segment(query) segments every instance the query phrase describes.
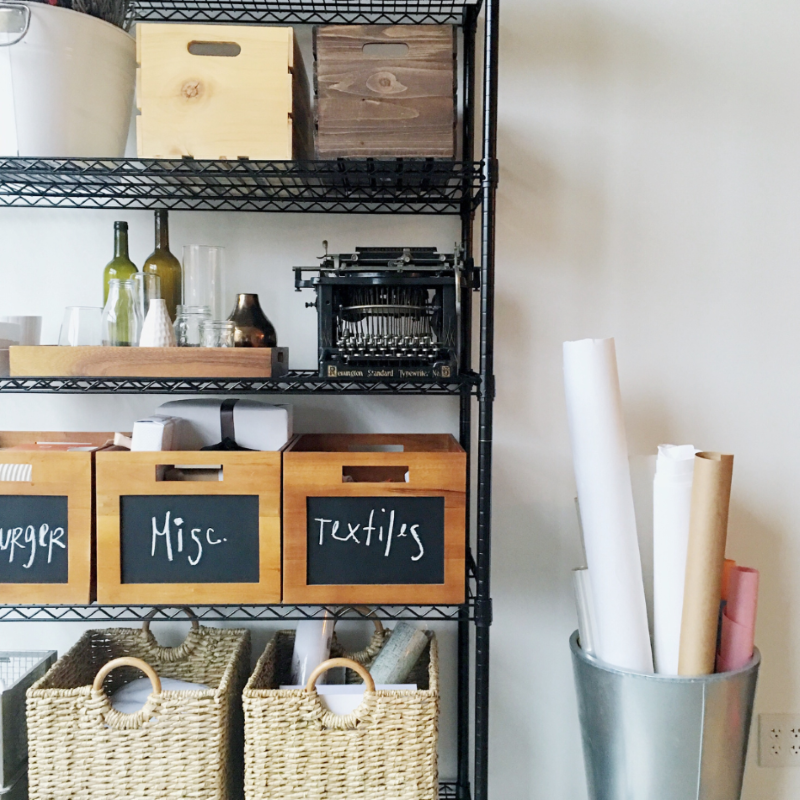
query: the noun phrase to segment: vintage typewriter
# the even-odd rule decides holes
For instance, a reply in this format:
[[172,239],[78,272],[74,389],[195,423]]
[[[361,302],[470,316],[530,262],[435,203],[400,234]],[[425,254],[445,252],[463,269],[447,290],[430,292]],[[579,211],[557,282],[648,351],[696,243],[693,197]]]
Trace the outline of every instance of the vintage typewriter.
[[461,304],[468,285],[463,262],[458,251],[448,254],[438,253],[436,248],[391,248],[360,247],[352,254],[329,255],[326,251],[318,267],[295,267],[295,289],[314,288],[317,294],[316,302],[305,304],[318,310],[318,340],[320,376],[331,379],[451,379],[457,375],[461,345]]

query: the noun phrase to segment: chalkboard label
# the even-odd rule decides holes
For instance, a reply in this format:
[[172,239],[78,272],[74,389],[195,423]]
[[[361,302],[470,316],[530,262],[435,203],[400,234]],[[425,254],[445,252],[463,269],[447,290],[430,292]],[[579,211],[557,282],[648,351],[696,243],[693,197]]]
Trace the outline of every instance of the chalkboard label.
[[121,583],[126,584],[159,583],[258,583],[260,578],[259,557],[259,497],[224,495],[178,496],[154,495],[150,496],[124,496],[120,498],[121,532]]
[[376,584],[444,584],[444,497],[312,497],[307,499],[307,585]]
[[0,584],[68,584],[68,498],[64,496],[13,495],[0,497]]

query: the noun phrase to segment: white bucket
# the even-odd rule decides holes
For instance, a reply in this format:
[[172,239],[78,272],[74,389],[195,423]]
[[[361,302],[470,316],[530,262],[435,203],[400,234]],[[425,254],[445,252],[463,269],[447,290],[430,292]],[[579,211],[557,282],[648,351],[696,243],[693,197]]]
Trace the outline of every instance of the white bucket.
[[7,2],[0,0],[0,156],[47,157],[120,157],[124,155],[132,111],[136,68],[135,39],[120,28],[86,14],[42,3]]

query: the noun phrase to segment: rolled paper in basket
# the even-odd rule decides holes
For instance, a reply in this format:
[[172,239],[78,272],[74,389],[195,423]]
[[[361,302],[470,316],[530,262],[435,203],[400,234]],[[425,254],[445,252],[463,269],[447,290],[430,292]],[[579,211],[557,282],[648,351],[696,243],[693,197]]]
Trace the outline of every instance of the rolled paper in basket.
[[717,673],[743,668],[753,656],[759,577],[758,570],[742,567],[736,567],[731,571],[730,590],[726,611],[723,615],[719,654],[717,660]]
[[614,343],[614,339],[565,342],[563,348],[565,391],[574,467],[597,627],[596,654],[601,660],[621,668],[644,673],[652,673],[653,665],[626,438]]
[[691,445],[659,445],[653,489],[653,592],[655,668],[659,674],[678,675],[679,653],[690,518],[693,473],[696,449]]
[[715,668],[719,613],[733,464],[733,456],[716,453],[698,453],[695,457],[689,537],[680,643],[679,674],[686,676],[712,674]]

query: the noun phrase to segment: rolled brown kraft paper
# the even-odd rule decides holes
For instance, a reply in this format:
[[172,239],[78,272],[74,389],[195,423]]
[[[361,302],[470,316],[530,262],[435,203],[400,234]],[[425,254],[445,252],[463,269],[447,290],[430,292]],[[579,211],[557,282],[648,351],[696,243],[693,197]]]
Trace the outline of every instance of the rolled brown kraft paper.
[[709,452],[701,452],[696,455],[692,490],[689,536],[679,658],[679,675],[696,675],[713,674],[715,667],[715,656],[726,542],[733,463],[733,456]]

